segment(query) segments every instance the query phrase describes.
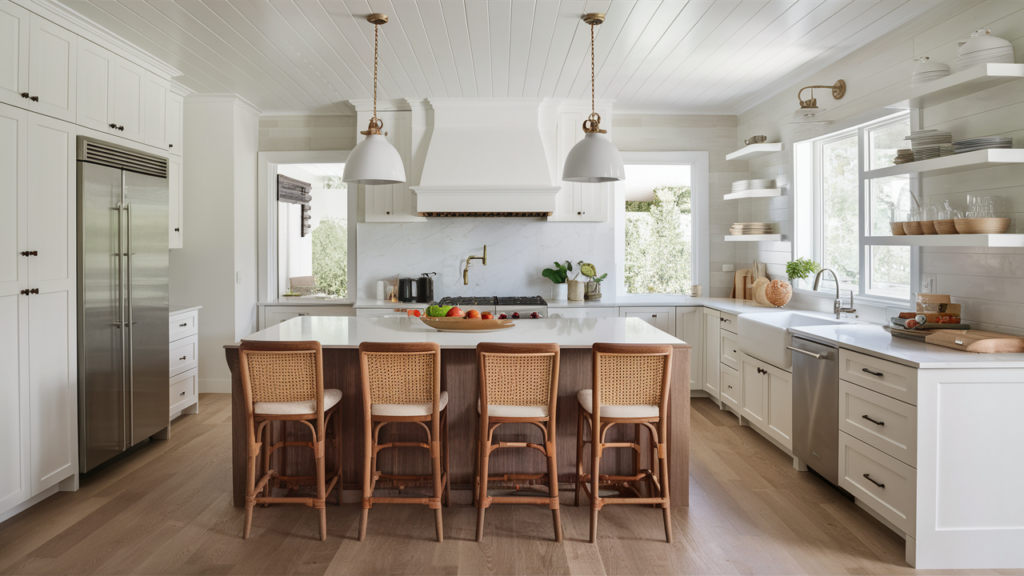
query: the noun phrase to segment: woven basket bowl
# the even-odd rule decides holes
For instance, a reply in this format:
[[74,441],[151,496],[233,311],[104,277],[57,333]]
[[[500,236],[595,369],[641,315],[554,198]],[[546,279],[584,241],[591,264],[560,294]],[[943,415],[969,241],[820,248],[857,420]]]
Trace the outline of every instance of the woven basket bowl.
[[924,234],[929,235],[933,235],[938,234],[934,225],[934,221],[921,221],[921,227]]
[[903,223],[904,230],[907,235],[922,235],[923,233],[921,222],[917,221],[909,221]]
[[892,235],[897,236],[906,235],[903,225],[905,224],[902,222],[892,222],[890,223]]
[[1000,234],[1006,232],[1010,225],[1010,218],[971,218],[967,219],[953,219],[957,232],[961,234]]
[[940,235],[949,234],[958,234],[957,230],[954,223],[954,219],[946,219],[942,220],[935,220],[934,225],[936,230]]
[[510,319],[469,319],[462,317],[446,317],[442,318],[434,317],[420,317],[421,322],[432,328],[440,330],[477,331],[493,331],[515,327],[514,321]]

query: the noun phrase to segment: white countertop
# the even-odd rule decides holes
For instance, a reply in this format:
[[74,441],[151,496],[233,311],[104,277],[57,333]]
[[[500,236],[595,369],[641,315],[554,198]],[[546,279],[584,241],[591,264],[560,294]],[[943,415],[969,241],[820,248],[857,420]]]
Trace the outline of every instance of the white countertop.
[[201,309],[203,307],[200,305],[193,306],[173,305],[169,305],[169,316],[185,313]]
[[841,348],[863,353],[871,356],[883,358],[908,366],[924,369],[955,368],[1024,368],[1024,354],[981,354],[963,351],[892,336],[879,325],[849,324],[847,325],[831,325],[789,328],[793,336],[805,336],[837,345]]
[[595,343],[650,344],[684,345],[684,342],[636,318],[548,319],[529,319],[517,321],[514,328],[493,332],[462,333],[438,332],[414,318],[375,318],[302,316],[294,318],[243,338],[250,341],[296,341],[317,340],[326,348],[357,348],[361,342],[436,342],[446,349],[471,349],[481,342],[520,343],[556,343],[565,348],[589,348]]

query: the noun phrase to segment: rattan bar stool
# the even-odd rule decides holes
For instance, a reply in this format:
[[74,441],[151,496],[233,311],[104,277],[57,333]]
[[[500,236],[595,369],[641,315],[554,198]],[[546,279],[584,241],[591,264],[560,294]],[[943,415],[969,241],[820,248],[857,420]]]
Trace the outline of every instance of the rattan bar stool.
[[[667,542],[673,542],[669,492],[667,426],[672,346],[593,344],[593,390],[580,390],[577,397],[580,405],[577,434],[577,476],[575,505],[579,505],[580,491],[586,492],[591,502],[590,543],[596,542],[598,513],[605,504],[653,504],[662,507]],[[607,448],[629,448],[635,451],[633,476],[599,474],[602,452]],[[608,430],[618,424],[634,424],[634,442],[605,442]],[[647,428],[651,439],[651,469],[641,469],[641,428]],[[583,474],[583,452],[585,444],[591,444],[591,474]],[[601,485],[617,489],[621,497],[599,497]],[[584,421],[589,423],[591,439],[584,441]],[[643,495],[637,488],[646,484],[647,496]],[[660,473],[654,471],[656,461],[659,465]]]
[[[440,346],[436,343],[364,343],[359,346],[364,415],[364,462],[362,512],[359,534],[360,542],[365,539],[369,510],[374,503],[424,504],[435,511],[435,528],[438,542],[443,542],[443,530],[441,504],[450,505],[448,453],[448,393],[440,391]],[[377,471],[377,455],[380,450],[395,447],[417,447],[429,450],[432,464],[432,475],[421,476],[385,474]],[[433,481],[433,496],[428,498],[402,497],[374,497],[373,493],[378,479],[405,481]],[[380,430],[387,424],[395,422],[416,422],[427,432],[427,442],[399,442],[379,443]]]
[[[560,353],[558,344],[513,344],[479,343],[477,348],[480,396],[477,407],[480,414],[478,447],[480,448],[475,483],[475,501],[478,511],[476,539],[482,541],[485,511],[492,503],[547,505],[552,511],[556,542],[562,542],[562,529],[560,520],[556,447],[556,423],[557,393]],[[515,474],[489,475],[489,454],[500,448],[530,448],[538,450],[547,457],[548,469],[547,474]],[[531,481],[546,480],[548,493],[542,496],[488,496],[488,481]],[[527,423],[536,425],[542,431],[544,442],[540,444],[528,442],[493,442],[494,431],[501,425],[507,423]]]
[[[337,504],[341,504],[341,487],[342,453],[340,401],[343,393],[337,389],[324,390],[322,352],[320,342],[243,342],[240,348],[240,372],[246,409],[247,455],[246,508],[242,538],[249,538],[254,505],[303,504],[320,511],[320,541],[327,540],[325,499],[337,485]],[[307,477],[291,477],[279,475],[269,467],[273,451],[286,447],[309,447],[314,452],[316,475]],[[297,421],[309,427],[312,433],[312,442],[286,441],[272,442],[270,423],[285,422]],[[333,417],[337,469],[332,475],[330,483],[326,485],[325,470],[326,425]],[[290,487],[311,484],[316,486],[316,497],[273,497],[273,487]],[[257,481],[257,461],[262,454],[262,469]]]

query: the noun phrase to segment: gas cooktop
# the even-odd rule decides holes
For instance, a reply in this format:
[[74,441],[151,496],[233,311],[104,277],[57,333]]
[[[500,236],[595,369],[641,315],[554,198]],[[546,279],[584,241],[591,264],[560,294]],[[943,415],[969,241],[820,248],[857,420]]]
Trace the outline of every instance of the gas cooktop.
[[547,303],[541,296],[523,297],[505,297],[489,296],[485,297],[469,296],[458,296],[456,297],[446,297],[441,299],[438,304],[463,307],[466,306],[497,306],[546,307]]

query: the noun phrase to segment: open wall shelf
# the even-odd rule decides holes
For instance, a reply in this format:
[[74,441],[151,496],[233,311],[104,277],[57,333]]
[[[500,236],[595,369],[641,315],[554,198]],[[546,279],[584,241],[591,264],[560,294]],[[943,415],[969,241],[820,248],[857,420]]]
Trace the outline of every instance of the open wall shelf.
[[864,238],[864,245],[887,246],[951,247],[1024,247],[1024,234],[948,234],[944,235],[869,236]]
[[777,197],[782,195],[782,188],[775,188],[773,189],[755,189],[740,191],[724,195],[723,199],[727,200],[751,198]]
[[863,172],[866,178],[881,178],[893,176],[912,174],[920,174],[926,176],[933,176],[973,170],[983,169],[1012,164],[1024,164],[1024,149],[988,149],[897,165]]
[[908,99],[890,106],[892,108],[906,109],[913,108],[924,108],[941,104],[1005,83],[1015,81],[1024,78],[1024,64],[992,63],[976,66],[940,79],[911,88]]
[[750,159],[781,151],[784,145],[780,142],[778,143],[765,143],[749,145],[737,151],[726,155],[726,160]]
[[780,234],[768,234],[764,235],[725,235],[725,241],[729,242],[752,241],[781,241],[782,235]]

